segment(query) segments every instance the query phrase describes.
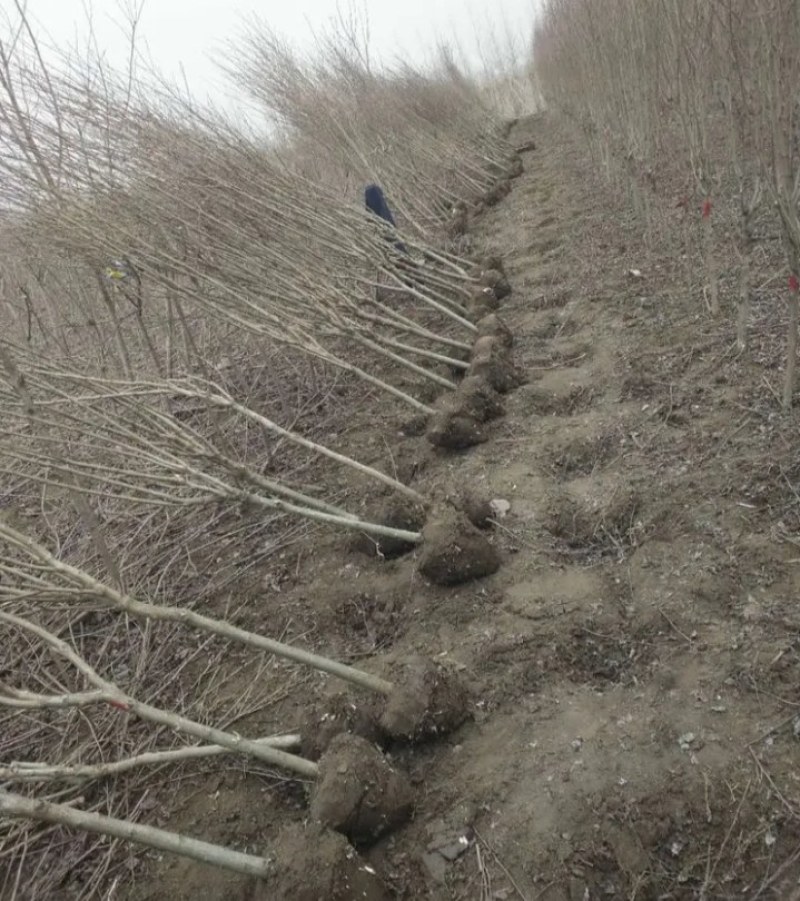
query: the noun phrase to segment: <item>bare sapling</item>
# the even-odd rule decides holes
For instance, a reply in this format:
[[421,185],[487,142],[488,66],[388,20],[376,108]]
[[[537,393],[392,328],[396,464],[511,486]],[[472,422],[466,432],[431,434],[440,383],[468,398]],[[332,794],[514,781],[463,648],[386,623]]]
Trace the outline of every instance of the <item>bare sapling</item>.
[[32,638],[41,642],[52,652],[71,665],[91,687],[87,690],[47,694],[6,686],[0,687],[0,706],[22,709],[69,708],[82,708],[100,704],[106,704],[154,724],[161,725],[233,752],[245,754],[272,765],[281,767],[304,777],[314,777],[318,771],[316,765],[274,746],[270,740],[253,741],[223,730],[208,726],[167,710],[142,702],[102,676],[66,642],[47,629],[26,618],[0,611],[0,624],[22,631]]
[[252,877],[267,878],[272,871],[272,864],[269,859],[237,851],[187,836],[158,828],[82,810],[67,804],[60,804],[25,796],[0,788],[0,816],[11,818],[23,818],[62,826],[131,842]]
[[797,97],[800,93],[800,7],[792,0],[759,0],[755,4],[754,22],[759,50],[759,64],[756,75],[760,103],[753,112],[759,116],[758,124],[766,137],[762,145],[761,156],[772,197],[778,211],[789,273],[787,297],[788,312],[785,368],[782,402],[784,410],[791,409],[796,383],[797,333],[800,310],[800,148],[797,141],[798,117]]

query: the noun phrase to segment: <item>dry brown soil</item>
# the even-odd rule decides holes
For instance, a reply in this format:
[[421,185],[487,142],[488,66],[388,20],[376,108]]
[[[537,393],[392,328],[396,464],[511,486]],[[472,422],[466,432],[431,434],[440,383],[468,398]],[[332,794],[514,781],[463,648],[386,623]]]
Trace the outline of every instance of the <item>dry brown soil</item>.
[[[308,640],[367,669],[379,670],[393,659],[418,651],[458,669],[473,691],[472,720],[433,744],[387,748],[391,761],[411,775],[417,805],[411,822],[363,853],[397,899],[571,901],[589,899],[800,898],[800,774],[799,612],[795,609],[800,572],[797,421],[782,417],[764,377],[776,382],[773,358],[757,354],[775,317],[755,303],[756,352],[737,356],[729,324],[710,320],[699,293],[688,290],[672,245],[646,247],[622,200],[597,179],[569,127],[546,114],[519,123],[511,140],[536,143],[510,196],[471,225],[477,248],[502,253],[514,294],[501,307],[529,381],[510,395],[488,442],[460,454],[434,452],[422,438],[391,437],[392,457],[420,490],[441,497],[467,486],[512,505],[493,533],[504,560],[497,575],[459,588],[432,588],[417,573],[414,555],[388,562],[359,555],[337,536],[326,536],[301,562],[288,589],[255,599],[250,624],[277,635],[287,622],[307,624]],[[309,817],[303,786],[255,766],[229,763],[190,779],[166,825],[239,848],[269,853],[283,830]],[[141,900],[276,898],[278,890],[180,860],[152,860],[117,897]],[[275,726],[314,732],[309,703],[333,687],[316,675],[269,717],[239,724],[245,734],[261,734]],[[326,865],[298,842],[298,873]],[[465,852],[452,861],[437,851],[466,836]],[[386,467],[387,449],[374,442],[375,460]],[[304,897],[300,883],[279,898]]]

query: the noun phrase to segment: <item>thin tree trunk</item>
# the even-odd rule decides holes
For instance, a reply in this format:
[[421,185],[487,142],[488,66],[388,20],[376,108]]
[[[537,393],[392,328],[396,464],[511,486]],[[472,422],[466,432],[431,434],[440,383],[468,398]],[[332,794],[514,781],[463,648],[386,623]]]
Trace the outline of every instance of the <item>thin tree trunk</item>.
[[716,317],[720,314],[718,277],[711,212],[711,202],[708,198],[703,205],[703,224],[705,248],[706,270],[706,283],[711,314]]
[[67,805],[32,799],[0,789],[0,813],[5,817],[23,818],[60,825],[102,835],[110,836],[251,876],[265,878],[271,873],[271,864],[269,860],[229,849],[183,835],[91,812],[81,811]]
[[798,272],[798,267],[794,266],[792,276],[793,280],[788,298],[789,312],[789,317],[787,339],[786,365],[783,395],[783,408],[787,412],[792,406],[796,377],[797,334],[798,330],[798,320],[800,316],[800,295],[797,288]]

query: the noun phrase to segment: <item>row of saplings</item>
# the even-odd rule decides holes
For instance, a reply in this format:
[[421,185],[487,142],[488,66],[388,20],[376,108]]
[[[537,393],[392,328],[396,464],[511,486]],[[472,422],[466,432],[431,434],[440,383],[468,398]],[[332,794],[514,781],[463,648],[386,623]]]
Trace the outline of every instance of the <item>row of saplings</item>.
[[[383,880],[357,853],[405,823],[413,812],[414,794],[407,776],[392,767],[379,748],[392,744],[418,742],[440,737],[459,727],[471,714],[469,690],[451,670],[417,656],[397,663],[385,688],[358,700],[341,693],[328,702],[313,734],[303,739],[302,758],[317,761],[310,801],[311,826],[293,826],[282,833],[273,849],[276,863],[273,875],[254,892],[257,898],[327,899],[381,901],[390,897]],[[428,442],[441,449],[462,450],[488,439],[490,423],[504,414],[502,397],[524,381],[512,358],[513,336],[496,311],[511,291],[501,259],[491,256],[480,262],[473,273],[476,283],[467,311],[478,326],[468,368],[457,389],[438,400],[436,411],[424,425]],[[494,515],[488,500],[465,496],[460,503],[428,517],[422,528],[423,541],[419,550],[419,571],[438,585],[456,585],[494,573],[500,565],[499,553],[485,535]],[[425,516],[421,511],[403,504],[383,513],[384,524],[400,529],[418,528]],[[401,556],[417,546],[392,538],[366,538],[362,548],[388,558]],[[484,205],[491,205],[507,194],[511,179],[522,171],[519,163],[513,163],[510,171],[489,194]]]

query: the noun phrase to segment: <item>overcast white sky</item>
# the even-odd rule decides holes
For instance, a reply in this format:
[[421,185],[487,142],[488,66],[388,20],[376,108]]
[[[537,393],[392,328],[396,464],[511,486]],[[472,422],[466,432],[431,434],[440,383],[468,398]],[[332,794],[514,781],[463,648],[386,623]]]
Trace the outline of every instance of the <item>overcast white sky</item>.
[[[213,54],[224,52],[225,40],[237,36],[247,16],[254,13],[300,46],[310,43],[309,22],[318,27],[326,24],[337,13],[337,0],[145,0],[140,23],[140,36],[153,61],[164,75],[176,77],[183,71],[194,95],[199,99],[209,96],[227,106],[234,94],[214,65]],[[369,21],[373,56],[386,59],[399,54],[416,63],[422,63],[437,38],[457,39],[475,59],[476,32],[485,36],[492,27],[501,41],[508,32],[521,44],[530,38],[535,0],[355,0],[356,7],[366,11]],[[52,42],[64,47],[87,33],[87,14],[91,14],[97,39],[113,61],[124,64],[125,46],[119,0],[27,0],[27,8],[39,31],[44,28]],[[0,10],[16,19],[15,0],[0,0]],[[343,9],[348,8],[348,0],[339,0]]]

